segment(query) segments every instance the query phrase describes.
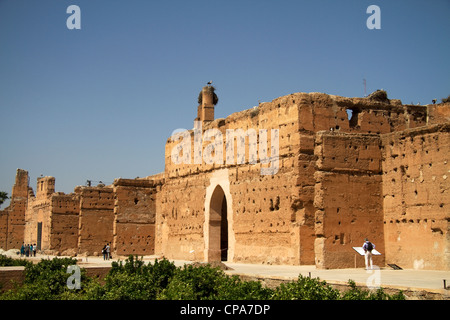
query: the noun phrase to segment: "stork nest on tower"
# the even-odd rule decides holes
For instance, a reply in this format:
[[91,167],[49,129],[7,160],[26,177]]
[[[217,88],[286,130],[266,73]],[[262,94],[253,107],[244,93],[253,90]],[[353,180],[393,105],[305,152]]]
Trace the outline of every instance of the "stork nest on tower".
[[208,92],[213,94],[213,104],[215,105],[217,104],[219,100],[218,97],[215,92],[215,87],[210,85],[203,87],[202,91],[200,92],[198,96],[198,103],[201,104],[202,104],[202,92],[204,90],[208,91]]
[[389,103],[389,100],[387,96],[387,92],[386,91],[381,89],[382,90],[377,90],[371,93],[367,98],[367,99],[376,101],[385,102]]

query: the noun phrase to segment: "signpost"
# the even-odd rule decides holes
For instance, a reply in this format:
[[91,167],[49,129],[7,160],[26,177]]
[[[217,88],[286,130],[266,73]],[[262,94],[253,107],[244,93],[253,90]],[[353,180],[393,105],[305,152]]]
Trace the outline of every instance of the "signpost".
[[[351,247],[358,253],[360,254],[358,255],[364,256],[365,254],[364,249],[361,247]],[[373,255],[380,255],[382,254],[375,249],[373,249],[372,252]],[[355,253],[355,258],[354,263],[356,269],[356,260],[357,255]]]

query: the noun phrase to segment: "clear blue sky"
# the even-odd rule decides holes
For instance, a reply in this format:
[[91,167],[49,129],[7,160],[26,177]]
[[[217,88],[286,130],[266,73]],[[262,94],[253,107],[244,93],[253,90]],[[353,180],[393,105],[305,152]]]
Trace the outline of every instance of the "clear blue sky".
[[[440,99],[450,94],[450,0],[416,1],[347,0],[275,1],[222,1],[66,0],[0,0],[0,131],[2,139],[0,151],[0,190],[10,193],[17,167],[28,170],[31,176],[30,186],[36,189],[36,179],[40,174],[56,176],[56,190],[69,193],[78,185],[84,185],[87,180],[110,182],[119,177],[129,178],[142,177],[164,171],[164,143],[175,128],[191,128],[196,114],[198,93],[208,80],[213,80],[219,99],[215,117],[223,117],[284,95],[297,92],[320,92],[351,97],[364,96],[363,77],[367,79],[367,93],[383,88],[387,90],[389,98],[401,99],[403,103],[428,104],[435,98]],[[367,7],[373,3],[381,8],[381,30],[370,30],[366,27]],[[81,10],[81,30],[69,30],[66,26],[67,6],[77,4]]]

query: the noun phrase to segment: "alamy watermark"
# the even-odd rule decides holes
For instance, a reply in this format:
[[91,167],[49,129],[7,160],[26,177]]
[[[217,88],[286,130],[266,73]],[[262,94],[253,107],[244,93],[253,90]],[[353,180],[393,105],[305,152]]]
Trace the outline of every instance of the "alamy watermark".
[[[225,155],[223,145],[224,141],[222,132],[216,128],[209,129],[202,132],[202,121],[195,121],[193,132],[193,144],[192,139],[191,131],[184,129],[176,129],[171,136],[172,140],[179,143],[171,149],[171,161],[175,164],[212,164],[223,165],[246,164],[246,137],[248,142],[248,164],[257,164],[258,162],[268,167],[261,167],[261,175],[275,175],[279,169],[279,129],[270,129],[270,151],[268,145],[268,129],[259,129],[258,131],[252,128],[246,130],[240,129],[227,129],[225,133]],[[203,148],[203,141],[211,142]],[[235,140],[236,142],[236,153],[235,150]]]
[[66,12],[68,14],[72,14],[67,18],[66,22],[66,25],[69,30],[76,29],[81,29],[81,10],[79,6],[75,5],[71,5],[67,7]]
[[80,289],[81,287],[81,271],[79,266],[75,265],[68,265],[66,273],[72,274],[68,277],[68,278],[66,283],[68,288],[69,289],[73,290],[74,289]]
[[376,29],[381,29],[381,10],[379,6],[375,5],[371,5],[367,8],[366,13],[368,14],[372,14],[367,18],[366,23],[367,28],[371,30]]
[[[381,29],[381,8],[377,5],[371,5],[366,8],[366,13],[371,15],[367,18],[366,23],[367,28],[371,30],[376,29]],[[67,14],[71,14],[66,21],[66,25],[69,30],[75,29],[80,30],[81,28],[81,8],[77,5],[71,5],[67,7],[66,12]]]
[[370,289],[379,289],[381,284],[381,272],[379,267],[375,265],[373,265],[371,269],[366,270],[366,273],[370,274],[366,281],[366,286]]

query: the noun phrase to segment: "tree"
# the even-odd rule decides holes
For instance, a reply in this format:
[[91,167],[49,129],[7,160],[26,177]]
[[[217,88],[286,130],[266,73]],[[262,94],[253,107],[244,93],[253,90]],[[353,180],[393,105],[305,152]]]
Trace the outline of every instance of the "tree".
[[5,200],[9,198],[7,193],[2,191],[0,191],[0,207],[4,202]]

